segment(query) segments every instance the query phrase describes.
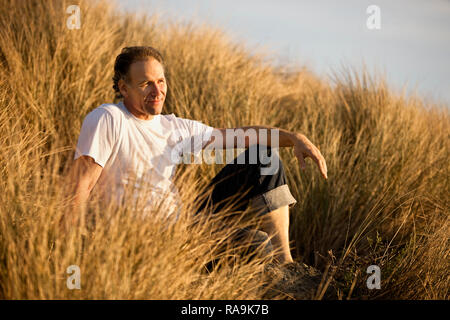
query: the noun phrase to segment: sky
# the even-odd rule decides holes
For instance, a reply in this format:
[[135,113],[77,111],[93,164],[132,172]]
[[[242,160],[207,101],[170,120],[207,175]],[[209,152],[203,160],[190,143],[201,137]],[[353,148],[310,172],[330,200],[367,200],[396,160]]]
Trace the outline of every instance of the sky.
[[[116,0],[123,10],[143,12],[149,14],[158,13],[169,19],[207,23],[214,27],[220,28],[234,39],[244,42],[251,50],[269,52],[275,65],[279,63],[296,67],[306,66],[321,77],[332,77],[333,71],[342,72],[342,65],[360,70],[364,63],[370,73],[385,74],[390,87],[398,93],[404,88],[408,94],[414,90],[427,101],[446,104],[450,108],[450,0],[339,0],[206,0]],[[373,21],[374,12],[366,10],[373,4],[379,8],[379,29],[368,29],[367,20]]]

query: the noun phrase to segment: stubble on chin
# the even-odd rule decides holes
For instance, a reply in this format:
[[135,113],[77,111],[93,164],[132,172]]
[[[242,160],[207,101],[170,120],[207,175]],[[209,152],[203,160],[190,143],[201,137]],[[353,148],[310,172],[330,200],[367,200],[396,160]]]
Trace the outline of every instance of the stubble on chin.
[[162,105],[158,105],[156,106],[145,106],[144,109],[148,114],[153,115],[157,115],[161,113],[162,109]]

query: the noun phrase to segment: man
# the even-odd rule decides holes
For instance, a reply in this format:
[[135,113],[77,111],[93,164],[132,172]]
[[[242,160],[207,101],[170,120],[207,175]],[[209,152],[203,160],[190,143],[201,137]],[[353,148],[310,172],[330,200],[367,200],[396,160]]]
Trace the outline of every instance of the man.
[[[164,202],[176,203],[176,189],[172,180],[176,164],[173,160],[173,151],[181,141],[188,141],[195,136],[194,149],[212,147],[218,148],[237,147],[237,140],[234,136],[227,140],[227,128],[213,128],[197,121],[179,118],[172,114],[161,115],[167,92],[163,58],[157,50],[151,47],[127,47],[117,56],[114,67],[113,88],[118,96],[124,100],[117,104],[105,104],[95,109],[86,116],[80,133],[72,172],[75,177],[74,201],[77,206],[85,203],[94,186],[101,191],[120,200],[124,195],[125,186],[132,183],[141,187],[146,182],[153,188],[148,205],[150,206],[162,198],[172,200]],[[297,202],[290,193],[286,183],[282,163],[278,158],[280,169],[272,174],[262,174],[263,163],[259,161],[255,164],[248,163],[251,154],[255,149],[259,156],[262,133],[268,133],[269,138],[265,143],[271,147],[273,130],[278,129],[278,147],[294,147],[294,153],[299,160],[301,167],[305,169],[305,158],[310,157],[316,162],[323,177],[327,180],[327,169],[325,161],[319,150],[302,134],[290,132],[282,129],[259,126],[236,128],[245,133],[252,129],[256,134],[255,139],[244,139],[247,151],[239,156],[248,162],[242,165],[227,164],[211,183],[211,187],[215,189],[207,203],[215,205],[234,193],[229,191],[251,189],[244,200],[244,206],[255,205],[260,209],[263,231],[267,232],[274,248],[278,253],[275,260],[282,264],[293,262],[289,247],[289,206]],[[161,211],[173,215],[177,205],[173,205]]]

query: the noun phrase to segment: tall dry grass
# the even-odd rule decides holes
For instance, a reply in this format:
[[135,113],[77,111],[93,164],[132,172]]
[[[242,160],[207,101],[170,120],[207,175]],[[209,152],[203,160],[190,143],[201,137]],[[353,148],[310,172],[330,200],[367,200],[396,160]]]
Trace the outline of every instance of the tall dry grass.
[[[129,206],[115,208],[95,201],[94,194],[86,213],[68,233],[62,234],[57,227],[58,220],[68,205],[64,196],[65,178],[84,116],[100,104],[114,101],[111,79],[114,59],[124,45],[151,45],[161,49],[166,59],[169,90],[164,112],[198,120],[216,127],[234,127],[255,124],[265,124],[303,133],[320,148],[327,161],[329,180],[324,182],[311,161],[307,172],[301,172],[291,150],[282,150],[281,155],[287,170],[289,185],[298,203],[291,212],[291,234],[294,258],[325,271],[324,286],[317,288],[316,298],[323,297],[322,290],[331,277],[338,280],[339,298],[374,299],[448,299],[449,277],[449,108],[392,92],[382,76],[349,68],[336,72],[332,83],[319,79],[306,69],[293,72],[286,68],[271,66],[265,54],[251,52],[244,45],[235,43],[219,30],[196,24],[167,23],[163,17],[135,16],[121,13],[105,2],[81,1],[81,30],[67,30],[65,8],[73,2],[39,0],[27,1],[0,0],[0,166],[1,170],[0,217],[0,298],[9,299],[248,299],[263,297],[260,260],[244,261],[205,273],[203,265],[216,255],[212,249],[227,236],[217,231],[215,221],[208,220],[192,225],[192,197],[221,169],[220,165],[182,165],[178,182],[187,203],[181,222],[168,228],[159,223],[139,220]],[[366,268],[373,264],[380,266],[382,273],[381,290],[368,291]],[[67,290],[66,267],[80,265],[82,290]]]

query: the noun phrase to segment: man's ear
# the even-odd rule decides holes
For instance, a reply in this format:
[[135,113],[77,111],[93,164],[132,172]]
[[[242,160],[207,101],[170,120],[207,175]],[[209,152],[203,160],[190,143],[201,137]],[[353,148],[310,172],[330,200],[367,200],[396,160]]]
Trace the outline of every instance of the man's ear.
[[121,94],[124,98],[127,98],[128,96],[128,88],[125,81],[123,79],[119,79],[118,83],[118,87]]

